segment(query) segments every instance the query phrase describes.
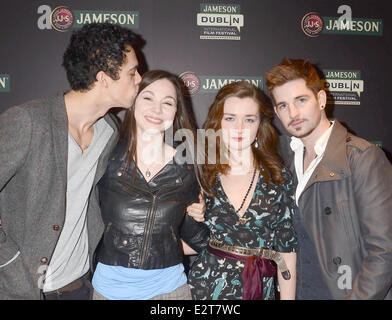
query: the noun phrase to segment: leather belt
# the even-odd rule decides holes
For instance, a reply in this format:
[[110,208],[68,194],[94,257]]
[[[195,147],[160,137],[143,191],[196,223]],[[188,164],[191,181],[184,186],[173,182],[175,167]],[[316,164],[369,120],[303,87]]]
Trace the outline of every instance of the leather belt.
[[71,292],[79,289],[82,288],[86,281],[88,281],[91,274],[91,272],[89,271],[83,276],[73,281],[67,285],[63,287],[53,291],[48,292],[44,292],[44,295],[61,294],[67,292]]
[[240,256],[249,257],[254,256],[261,257],[266,259],[273,260],[276,264],[284,279],[289,280],[291,276],[283,257],[279,252],[273,250],[267,249],[260,247],[255,249],[251,249],[243,247],[229,245],[215,239],[210,239],[209,244],[212,248],[226,252],[235,254]]

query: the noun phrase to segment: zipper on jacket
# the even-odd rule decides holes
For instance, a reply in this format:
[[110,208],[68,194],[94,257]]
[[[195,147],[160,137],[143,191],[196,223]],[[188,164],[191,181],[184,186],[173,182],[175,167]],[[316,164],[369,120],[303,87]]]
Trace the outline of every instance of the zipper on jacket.
[[153,194],[153,199],[150,213],[148,219],[146,227],[146,231],[145,240],[142,252],[141,263],[141,267],[143,267],[145,262],[145,260],[147,253],[147,249],[149,245],[150,239],[149,239],[152,227],[155,214],[155,204],[157,196],[156,194]]
[[[140,262],[140,267],[144,266],[147,254],[147,250],[149,246],[151,233],[152,233],[153,223],[156,211],[155,210],[155,206],[156,200],[159,195],[160,190],[154,191],[157,193],[153,193],[149,191],[144,190],[146,189],[139,188],[135,185],[132,187],[145,193],[146,192],[152,195],[153,198],[151,207],[145,229],[146,231],[144,239],[144,244],[142,250],[142,254]],[[165,193],[165,195],[179,191],[176,189],[174,189],[170,191]]]

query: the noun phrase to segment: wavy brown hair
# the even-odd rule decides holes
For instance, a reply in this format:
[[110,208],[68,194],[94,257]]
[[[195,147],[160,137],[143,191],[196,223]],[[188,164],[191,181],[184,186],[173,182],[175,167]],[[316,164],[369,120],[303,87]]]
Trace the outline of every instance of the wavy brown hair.
[[[277,184],[285,182],[282,173],[283,164],[278,154],[278,149],[279,141],[278,134],[272,123],[274,115],[272,110],[267,103],[267,98],[263,92],[253,85],[246,81],[241,81],[228,84],[221,88],[217,94],[215,100],[209,108],[207,119],[204,125],[204,130],[212,129],[216,132],[221,129],[221,123],[224,112],[224,105],[226,100],[231,97],[244,98],[252,98],[257,104],[259,108],[260,123],[257,133],[258,148],[253,143],[251,147],[254,158],[254,165],[260,172],[267,182]],[[211,189],[215,182],[217,174],[227,174],[230,168],[228,164],[223,163],[220,158],[220,143],[216,142],[216,164],[210,164],[208,161],[209,157],[208,153],[213,150],[206,147],[206,164],[203,165],[203,181],[206,186],[208,192],[212,193]]]
[[318,92],[323,89],[320,77],[317,70],[315,66],[311,64],[308,60],[284,58],[281,62],[266,73],[266,84],[268,92],[274,101],[274,98],[272,92],[275,87],[281,86],[290,81],[298,79],[302,79],[306,81],[306,86],[311,90],[316,98]]

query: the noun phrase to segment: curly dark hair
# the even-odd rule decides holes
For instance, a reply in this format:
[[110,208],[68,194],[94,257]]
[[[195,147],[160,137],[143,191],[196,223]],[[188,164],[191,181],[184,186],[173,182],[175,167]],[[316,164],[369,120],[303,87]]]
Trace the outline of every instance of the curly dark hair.
[[72,89],[78,91],[90,90],[96,80],[96,76],[99,71],[103,71],[116,81],[119,77],[118,72],[119,68],[125,61],[125,52],[127,52],[126,46],[128,45],[134,48],[137,43],[138,36],[130,30],[119,26],[108,23],[91,23],[83,26],[80,30],[76,31],[72,34],[70,42],[64,54],[62,66],[65,68],[68,80]]

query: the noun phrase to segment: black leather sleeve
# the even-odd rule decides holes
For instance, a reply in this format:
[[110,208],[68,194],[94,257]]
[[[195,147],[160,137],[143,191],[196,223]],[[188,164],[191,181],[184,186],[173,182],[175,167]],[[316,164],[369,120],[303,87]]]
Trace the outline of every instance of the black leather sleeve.
[[181,228],[180,234],[182,239],[195,251],[200,252],[207,246],[209,239],[209,230],[207,226],[204,222],[198,222],[191,217],[186,214]]

